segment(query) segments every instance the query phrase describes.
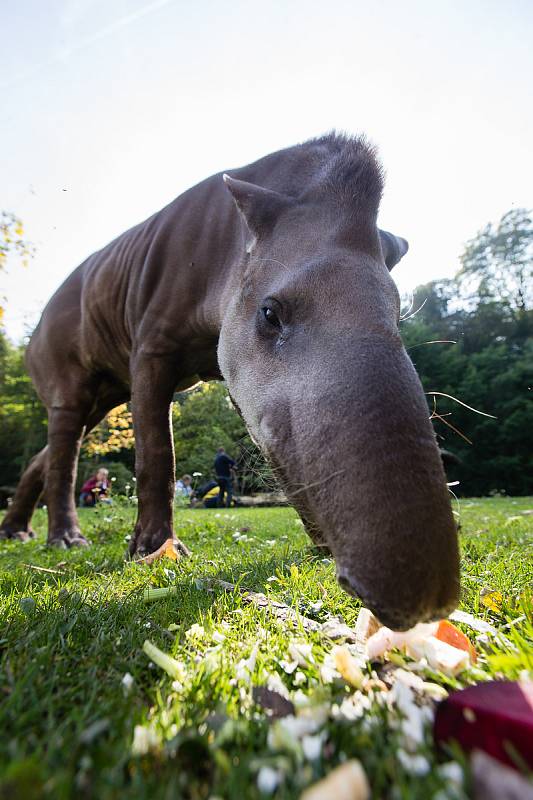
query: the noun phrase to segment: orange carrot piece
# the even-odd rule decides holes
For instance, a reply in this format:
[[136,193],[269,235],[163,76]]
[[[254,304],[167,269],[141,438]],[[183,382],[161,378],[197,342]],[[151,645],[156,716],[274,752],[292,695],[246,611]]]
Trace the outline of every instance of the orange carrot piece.
[[179,560],[180,555],[177,549],[175,541],[169,537],[158,550],[144,557],[136,560],[139,563],[150,564],[157,560],[165,557],[174,560]]
[[476,663],[477,659],[477,654],[474,647],[466,635],[447,620],[440,620],[435,637],[440,640],[452,646],[469,653],[472,663]]

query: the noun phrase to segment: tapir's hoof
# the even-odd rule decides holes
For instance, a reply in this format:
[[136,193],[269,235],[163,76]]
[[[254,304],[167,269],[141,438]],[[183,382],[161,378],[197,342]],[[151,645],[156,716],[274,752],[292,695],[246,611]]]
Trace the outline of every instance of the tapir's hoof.
[[90,543],[78,532],[75,531],[71,533],[64,533],[57,536],[49,536],[47,543],[48,546],[57,547],[61,549],[69,549],[73,547],[88,547]]
[[8,528],[3,528],[5,529],[0,529],[0,540],[17,540],[23,542],[29,541],[35,537],[35,532],[30,528],[26,530],[12,530]]

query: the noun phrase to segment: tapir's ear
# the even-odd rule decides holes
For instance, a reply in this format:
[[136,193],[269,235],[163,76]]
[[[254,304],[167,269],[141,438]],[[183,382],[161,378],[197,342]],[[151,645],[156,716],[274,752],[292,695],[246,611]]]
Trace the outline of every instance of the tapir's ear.
[[387,266],[389,270],[393,268],[407,252],[409,247],[408,242],[404,239],[386,231],[380,229],[379,232],[382,250],[386,266]]
[[223,180],[231,193],[239,210],[242,214],[251,232],[256,238],[272,229],[283,210],[292,205],[292,199],[284,195],[248,182],[233,178],[224,173]]

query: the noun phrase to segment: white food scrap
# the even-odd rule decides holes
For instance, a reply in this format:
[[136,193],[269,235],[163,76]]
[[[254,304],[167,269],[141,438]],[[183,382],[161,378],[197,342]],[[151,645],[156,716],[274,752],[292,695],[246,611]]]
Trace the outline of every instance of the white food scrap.
[[430,667],[447,675],[454,676],[470,666],[470,658],[468,652],[457,648],[432,636],[411,642],[406,648],[408,655],[416,659],[426,658]]
[[355,638],[357,643],[365,644],[370,637],[374,634],[382,627],[379,621],[368,608],[362,607],[359,612],[355,629]]
[[378,631],[369,637],[366,643],[366,654],[371,661],[381,657],[390,650],[396,649],[401,650],[416,661],[424,659],[431,668],[449,676],[455,676],[472,664],[469,653],[436,637],[439,626],[438,622],[432,623],[420,623],[407,631],[397,632],[382,626]]

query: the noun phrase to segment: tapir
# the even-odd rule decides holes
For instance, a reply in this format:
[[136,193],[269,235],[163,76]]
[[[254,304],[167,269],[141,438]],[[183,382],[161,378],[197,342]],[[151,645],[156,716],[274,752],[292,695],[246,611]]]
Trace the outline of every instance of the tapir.
[[81,440],[113,407],[130,400],[135,432],[138,515],[130,546],[131,556],[149,554],[172,536],[183,555],[188,552],[173,530],[174,461],[170,414],[173,395],[200,380],[225,379],[234,403],[298,511],[312,540],[332,552],[340,585],[359,598],[389,627],[405,630],[416,622],[445,616],[457,603],[459,590],[458,542],[446,481],[421,384],[399,336],[400,300],[390,270],[408,250],[407,241],[376,227],[384,173],[374,149],[365,138],[332,133],[268,155],[252,164],[209,177],[90,257],[70,274],[48,303],[27,348],[27,368],[48,413],[48,444],[27,467],[0,530],[2,537],[21,538],[31,536],[31,516],[44,489],[48,508],[48,544],[63,547],[86,545],[75,510],[74,486]]

